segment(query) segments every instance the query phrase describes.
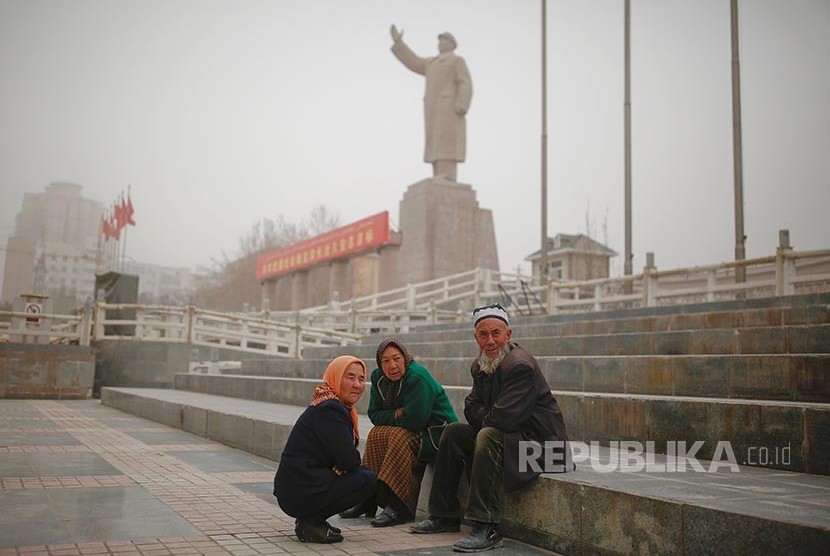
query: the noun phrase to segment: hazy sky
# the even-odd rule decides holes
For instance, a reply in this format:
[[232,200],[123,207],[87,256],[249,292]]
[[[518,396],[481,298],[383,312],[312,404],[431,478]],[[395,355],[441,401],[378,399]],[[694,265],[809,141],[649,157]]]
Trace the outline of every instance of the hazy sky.
[[[389,24],[404,29],[404,38],[419,55],[436,55],[438,32],[453,32],[473,77],[474,95],[468,118],[467,162],[459,167],[459,180],[474,186],[481,206],[493,209],[502,270],[511,270],[538,247],[540,224],[540,0],[0,0],[0,247],[4,248],[25,192],[41,192],[50,180],[82,183],[84,195],[108,204],[131,183],[138,225],[130,230],[128,254],[140,261],[192,268],[236,247],[238,238],[258,219],[282,214],[295,221],[320,202],[339,213],[344,224],[386,209],[398,221],[398,205],[407,186],[432,174],[423,161],[423,78],[405,69],[390,52]],[[658,268],[722,262],[734,258],[729,0],[632,0],[633,234],[635,272],[642,268],[647,250],[655,252]],[[796,249],[830,248],[830,0],[753,0],[740,2],[745,206],[748,257],[773,254],[779,228],[789,228]],[[621,255],[612,261],[612,273],[621,273],[623,245],[623,0],[549,0],[549,232],[584,233],[588,206],[602,241],[605,216],[609,243]]]

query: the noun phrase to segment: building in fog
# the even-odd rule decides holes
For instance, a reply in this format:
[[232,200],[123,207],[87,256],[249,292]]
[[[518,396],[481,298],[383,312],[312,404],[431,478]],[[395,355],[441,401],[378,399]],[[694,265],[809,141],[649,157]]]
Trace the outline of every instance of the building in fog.
[[[615,251],[583,234],[558,234],[553,238],[548,238],[548,249],[547,253],[548,273],[549,280],[588,280],[609,277],[610,263],[610,258],[618,255]],[[538,278],[541,268],[541,249],[527,256],[525,260],[531,262],[534,281]]]
[[131,260],[128,258],[124,266],[125,273],[139,276],[138,302],[144,304],[173,305],[185,305],[189,303],[193,288],[193,277],[191,271],[186,268],[167,267],[150,263],[145,263]]
[[98,234],[103,207],[101,203],[81,197],[82,185],[62,182],[52,182],[41,193],[25,193],[21,211],[16,215],[14,233],[7,241],[1,298],[5,301],[13,301],[24,293],[38,293],[47,295],[53,300],[53,311],[66,312],[92,298],[95,280]]

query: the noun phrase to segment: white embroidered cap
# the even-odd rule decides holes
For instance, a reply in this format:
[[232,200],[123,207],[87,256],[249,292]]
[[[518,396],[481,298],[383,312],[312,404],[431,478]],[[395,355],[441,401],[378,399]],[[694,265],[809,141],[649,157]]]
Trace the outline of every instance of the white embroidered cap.
[[509,326],[509,319],[506,310],[498,303],[494,303],[492,304],[476,308],[473,311],[474,327],[482,320],[486,318],[497,318],[503,321],[507,325]]

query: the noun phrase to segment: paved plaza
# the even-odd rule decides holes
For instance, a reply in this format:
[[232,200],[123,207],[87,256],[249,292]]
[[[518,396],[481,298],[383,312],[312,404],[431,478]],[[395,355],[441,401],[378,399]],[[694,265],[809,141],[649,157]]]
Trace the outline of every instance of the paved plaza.
[[[271,493],[275,462],[103,406],[98,401],[0,400],[0,556],[63,556],[82,555],[149,556],[205,554],[247,556],[283,554],[339,556],[343,554],[369,556],[376,554],[427,555],[450,554],[452,544],[469,531],[424,536],[408,534],[408,525],[381,529],[370,527],[367,519],[331,521],[344,530],[345,541],[334,545],[302,544],[293,536],[294,520],[280,511]],[[499,555],[552,554],[508,539]]]

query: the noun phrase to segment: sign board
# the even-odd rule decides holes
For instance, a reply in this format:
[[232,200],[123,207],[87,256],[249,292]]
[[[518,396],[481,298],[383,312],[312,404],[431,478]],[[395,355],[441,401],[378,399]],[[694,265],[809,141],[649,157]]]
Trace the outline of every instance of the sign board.
[[34,302],[26,302],[24,308],[24,312],[28,315],[34,315],[26,317],[26,322],[31,322],[35,323],[39,322],[39,318],[37,315],[43,314],[43,308],[42,304]]
[[256,276],[259,281],[313,266],[328,261],[341,258],[388,244],[390,240],[388,210],[292,245],[261,255],[257,260]]

